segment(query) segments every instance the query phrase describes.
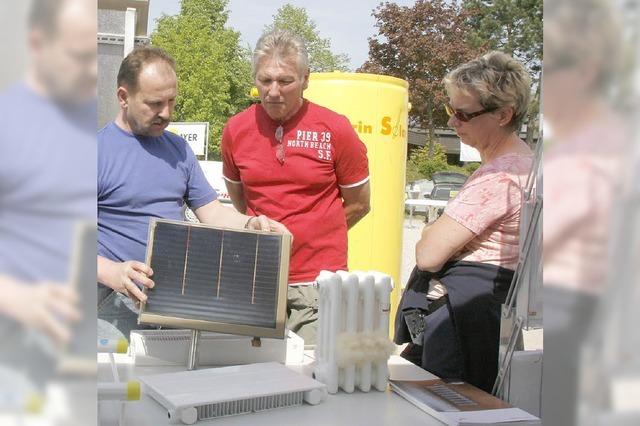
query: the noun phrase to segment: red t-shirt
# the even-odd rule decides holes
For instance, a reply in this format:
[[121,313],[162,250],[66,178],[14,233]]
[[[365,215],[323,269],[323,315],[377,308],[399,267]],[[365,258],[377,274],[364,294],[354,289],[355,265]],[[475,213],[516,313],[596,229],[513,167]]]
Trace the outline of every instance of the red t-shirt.
[[283,125],[284,163],[280,162],[276,155],[278,144],[275,134],[280,123],[272,120],[260,104],[254,105],[231,118],[224,128],[222,139],[223,177],[229,181],[242,184],[247,208],[247,214],[263,214],[284,224],[294,236],[290,265],[289,283],[313,282],[322,269],[334,271],[347,268],[347,225],[339,187],[354,187],[366,183],[369,176],[365,144],[361,142],[347,118],[330,110],[305,100],[299,111]]

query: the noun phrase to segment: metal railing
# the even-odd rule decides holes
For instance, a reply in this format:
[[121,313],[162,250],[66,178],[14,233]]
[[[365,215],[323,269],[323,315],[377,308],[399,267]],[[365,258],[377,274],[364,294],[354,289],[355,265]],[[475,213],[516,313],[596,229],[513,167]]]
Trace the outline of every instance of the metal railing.
[[526,328],[541,328],[542,322],[542,276],[541,261],[542,221],[543,196],[542,191],[542,143],[537,143],[534,153],[534,162],[525,187],[523,191],[520,232],[520,244],[518,262],[505,302],[502,307],[499,359],[499,370],[491,393],[499,397],[503,397],[505,380],[509,370],[514,351],[518,348],[522,330]]

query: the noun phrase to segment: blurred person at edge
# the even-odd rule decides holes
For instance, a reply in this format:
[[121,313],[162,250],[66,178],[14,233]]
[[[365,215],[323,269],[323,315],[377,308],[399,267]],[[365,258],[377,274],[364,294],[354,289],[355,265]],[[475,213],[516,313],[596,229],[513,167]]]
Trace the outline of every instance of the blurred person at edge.
[[[498,358],[501,305],[505,300],[518,261],[522,194],[534,159],[531,149],[517,134],[528,111],[531,95],[531,79],[523,64],[504,53],[495,51],[459,66],[443,79],[449,100],[446,110],[450,117],[448,123],[462,140],[480,152],[482,164],[468,179],[456,197],[450,201],[441,217],[432,224],[425,227],[416,246],[416,267],[412,273],[396,316],[396,343],[411,342],[401,355],[442,378],[461,379],[490,393],[498,371]],[[411,341],[403,313],[416,308],[428,315],[420,343]]]
[[[25,78],[6,89],[0,96],[0,293],[0,338],[3,342],[0,352],[0,363],[27,365],[27,371],[40,370],[45,377],[52,371],[50,363],[40,361],[57,357],[55,348],[72,339],[69,322],[80,320],[79,297],[67,284],[70,277],[70,260],[77,221],[95,221],[96,210],[95,205],[96,148],[95,141],[97,62],[95,2],[87,0],[33,0],[28,20],[28,51],[30,60]],[[23,346],[24,341],[39,342],[41,349]],[[36,330],[36,340],[26,330]],[[39,352],[48,354],[38,359]]]
[[601,296],[616,289],[608,284],[612,266],[610,248],[613,225],[612,214],[619,205],[616,201],[624,171],[622,159],[629,130],[622,114],[627,109],[619,92],[614,101],[623,109],[617,112],[610,100],[615,84],[620,82],[620,23],[615,17],[610,2],[599,0],[559,0],[545,5],[545,58],[542,90],[545,128],[543,252],[544,308],[544,358],[542,416],[544,425],[578,425],[576,410],[579,397],[581,353]]
[[154,286],[151,268],[144,263],[149,222],[153,217],[177,220],[183,220],[183,204],[188,204],[200,222],[230,228],[270,231],[283,233],[288,232],[284,226],[262,215],[245,215],[224,206],[217,199],[217,193],[208,182],[193,152],[183,138],[165,130],[169,123],[175,106],[177,93],[177,79],[174,59],[162,49],[144,46],[136,48],[123,59],[117,76],[117,94],[120,110],[115,119],[98,132],[98,253],[97,261],[98,295],[98,332],[100,337],[129,338],[130,330],[144,328],[137,324],[138,303],[147,299],[141,288]]
[[347,231],[368,213],[370,196],[368,162],[365,147],[346,117],[303,98],[309,79],[308,52],[299,35],[282,30],[264,33],[257,43],[252,62],[254,79],[261,101],[229,119],[222,136],[223,176],[233,204],[241,212],[261,212],[282,221],[295,235],[291,255],[287,308],[287,328],[300,335],[308,346],[316,342],[318,310],[318,290],[314,281],[321,270],[347,270]]

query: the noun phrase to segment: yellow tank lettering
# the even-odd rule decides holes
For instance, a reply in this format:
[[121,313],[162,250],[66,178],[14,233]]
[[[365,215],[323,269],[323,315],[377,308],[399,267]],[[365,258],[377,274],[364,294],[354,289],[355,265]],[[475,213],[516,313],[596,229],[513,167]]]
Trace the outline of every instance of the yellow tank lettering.
[[382,118],[381,123],[382,128],[381,129],[381,134],[386,135],[387,135],[391,134],[391,130],[392,130],[390,123],[391,121],[391,117],[387,116],[386,116]]
[[356,132],[364,134],[372,134],[373,132],[373,126],[369,124],[363,124],[363,122],[359,120],[357,124],[352,124],[352,126]]

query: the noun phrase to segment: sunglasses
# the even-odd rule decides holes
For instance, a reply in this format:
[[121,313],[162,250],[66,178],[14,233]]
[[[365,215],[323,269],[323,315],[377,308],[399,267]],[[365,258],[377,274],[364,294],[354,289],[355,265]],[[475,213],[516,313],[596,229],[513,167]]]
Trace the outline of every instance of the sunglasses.
[[282,125],[279,125],[276,130],[275,133],[275,139],[277,140],[278,144],[276,147],[276,157],[281,164],[283,164],[285,159],[285,154],[284,145],[282,141],[284,132],[283,127]]
[[460,111],[455,110],[451,105],[445,103],[445,111],[449,117],[454,116],[459,120],[463,122],[467,122],[474,118],[483,114],[495,111],[498,108],[494,108],[486,109],[482,110],[471,113],[467,113]]

